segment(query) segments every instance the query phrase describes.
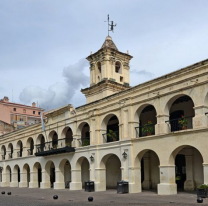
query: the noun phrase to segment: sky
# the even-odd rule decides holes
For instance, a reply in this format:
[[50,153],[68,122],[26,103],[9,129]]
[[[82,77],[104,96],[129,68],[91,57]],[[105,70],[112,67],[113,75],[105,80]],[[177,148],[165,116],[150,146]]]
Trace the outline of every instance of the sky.
[[69,104],[77,107],[86,103],[85,96],[80,92],[81,88],[89,87],[89,63],[85,58],[92,52],[99,51],[107,35],[107,14],[117,25],[113,33],[109,33],[120,52],[126,53],[127,49],[134,58],[130,61],[130,86],[134,86],[203,60],[208,58],[208,0],[106,0],[52,0],[0,0],[0,99],[7,95],[12,102],[30,105],[34,102],[46,110],[53,109]]

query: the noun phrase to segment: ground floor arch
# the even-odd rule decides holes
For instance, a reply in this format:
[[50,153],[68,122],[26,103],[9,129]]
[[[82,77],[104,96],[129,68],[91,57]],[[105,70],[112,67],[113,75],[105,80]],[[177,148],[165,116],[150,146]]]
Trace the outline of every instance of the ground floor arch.
[[5,182],[7,182],[11,183],[12,179],[11,175],[12,176],[11,166],[10,168],[9,164],[6,168],[5,173]]
[[30,179],[29,186],[31,188],[40,188],[40,187],[42,180],[42,168],[40,163],[38,162],[36,162],[31,169]]
[[19,185],[19,187],[29,187],[30,177],[30,168],[28,164],[24,164],[23,169],[22,167],[22,171],[20,175],[21,175],[20,180],[21,178],[21,181]]
[[15,165],[12,171],[12,180],[10,184],[10,187],[19,187],[20,179],[20,167],[17,165]]
[[180,190],[191,191],[195,190],[198,186],[204,183],[203,164],[203,158],[199,150],[192,146],[181,146],[177,148],[171,153],[170,159],[170,163],[174,161],[175,167],[175,182],[177,186],[177,190],[180,191]]
[[107,154],[101,159],[99,171],[100,175],[99,176],[99,184],[98,186],[100,191],[104,191],[107,189],[116,189],[117,187],[117,182],[121,180],[122,179],[121,168],[121,162],[118,156],[114,154]]
[[59,177],[59,183],[62,183],[61,187],[64,188],[69,188],[69,187],[71,180],[71,165],[69,161],[70,160],[64,159],[60,162],[59,167],[60,172]]
[[46,164],[45,168],[46,174],[45,172],[46,177],[46,181],[47,179],[50,183],[50,188],[53,188],[54,186],[54,182],[56,181],[55,168],[54,162],[50,161],[49,160]]
[[140,169],[136,170],[135,178],[135,182],[137,186],[137,191],[148,190],[157,190],[157,186],[160,182],[160,170],[159,165],[160,167],[160,161],[158,156],[156,152],[152,150],[148,149],[141,151],[137,156],[135,162],[135,167]]

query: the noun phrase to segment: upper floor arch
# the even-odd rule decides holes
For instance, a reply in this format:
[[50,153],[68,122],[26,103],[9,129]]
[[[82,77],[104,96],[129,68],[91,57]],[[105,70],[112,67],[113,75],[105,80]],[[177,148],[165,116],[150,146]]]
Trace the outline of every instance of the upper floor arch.
[[112,113],[108,114],[102,119],[101,124],[101,129],[103,140],[103,142],[109,142],[116,141],[120,140],[119,129],[119,119],[117,115]]

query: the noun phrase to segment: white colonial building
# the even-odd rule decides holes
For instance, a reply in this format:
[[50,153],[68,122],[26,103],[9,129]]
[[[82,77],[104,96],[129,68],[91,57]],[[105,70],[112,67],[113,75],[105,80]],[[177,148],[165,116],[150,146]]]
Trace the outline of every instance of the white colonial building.
[[129,193],[135,193],[140,192],[144,189],[156,189],[158,194],[176,194],[178,189],[193,190],[202,183],[208,183],[208,69],[208,60],[205,60],[155,79],[133,87],[129,87],[129,63],[132,57],[127,53],[119,52],[109,35],[103,45],[97,52],[87,57],[90,64],[90,87],[82,90],[86,97],[88,103],[75,109],[71,104],[52,111],[46,114],[45,131],[42,131],[41,124],[35,124],[23,129],[0,136],[1,168],[1,187],[8,187],[51,188],[57,189],[82,190],[85,181],[90,180],[95,181],[95,191],[104,191],[109,188],[116,188],[117,181],[124,180],[129,182]]

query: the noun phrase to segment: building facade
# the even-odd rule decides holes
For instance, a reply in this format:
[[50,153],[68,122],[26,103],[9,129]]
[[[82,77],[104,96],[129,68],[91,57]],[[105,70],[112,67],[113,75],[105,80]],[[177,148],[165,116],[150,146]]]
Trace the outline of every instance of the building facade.
[[5,96],[1,101],[0,99],[0,120],[4,121],[5,122],[14,126],[15,128],[20,129],[32,124],[39,123],[41,120],[40,113],[44,111],[43,109],[37,107],[35,102],[32,103],[32,106],[25,105],[16,103],[9,102],[9,98]]
[[12,187],[47,188],[77,190],[82,190],[85,181],[90,180],[95,181],[95,191],[104,191],[109,188],[116,188],[117,181],[124,180],[129,182],[129,193],[135,193],[142,192],[142,189],[155,189],[159,195],[176,194],[179,189],[190,191],[194,190],[202,183],[208,184],[208,157],[207,153],[208,143],[208,59],[133,87],[129,87],[129,62],[132,56],[119,51],[110,37],[107,37],[101,49],[87,57],[90,63],[90,87],[82,90],[87,99],[87,104],[74,108],[71,104],[47,113],[45,123],[45,131],[42,131],[41,124],[35,124],[20,130],[0,136],[0,151],[2,156],[1,165],[1,187],[8,186]]

